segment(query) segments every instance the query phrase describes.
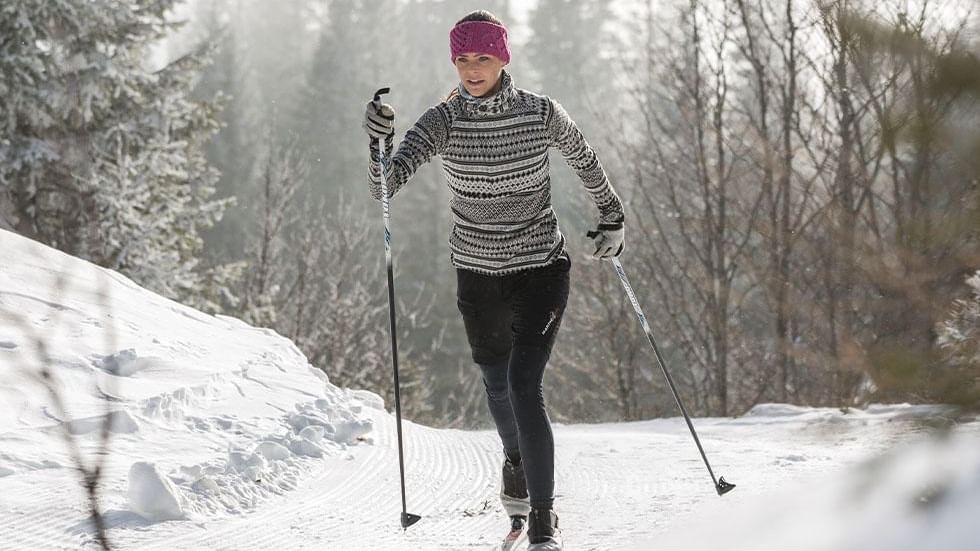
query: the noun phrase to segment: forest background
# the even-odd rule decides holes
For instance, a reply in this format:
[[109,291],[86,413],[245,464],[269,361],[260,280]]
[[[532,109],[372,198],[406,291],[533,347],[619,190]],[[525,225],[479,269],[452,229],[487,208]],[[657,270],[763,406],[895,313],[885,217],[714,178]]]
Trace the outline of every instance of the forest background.
[[[622,259],[689,407],[697,415],[736,415],[763,401],[848,408],[874,401],[944,402],[975,406],[980,398],[980,245],[980,15],[969,0],[792,0],[644,1],[228,0],[103,2],[20,0],[0,6],[0,225],[121,272],[168,297],[276,330],[291,339],[337,384],[393,396],[380,207],[367,193],[368,141],[360,122],[374,90],[390,85],[399,138],[425,109],[443,100],[458,82],[448,54],[447,30],[472,9],[490,9],[511,26],[514,84],[559,100],[591,142],[627,208],[627,249]],[[591,260],[585,235],[597,214],[581,184],[555,151],[552,197],[574,261],[570,302],[546,378],[555,421],[629,420],[677,414],[647,342],[610,264]],[[449,261],[450,196],[437,161],[422,169],[392,203],[403,407],[407,418],[442,427],[487,427],[482,385],[456,309],[454,272]]]

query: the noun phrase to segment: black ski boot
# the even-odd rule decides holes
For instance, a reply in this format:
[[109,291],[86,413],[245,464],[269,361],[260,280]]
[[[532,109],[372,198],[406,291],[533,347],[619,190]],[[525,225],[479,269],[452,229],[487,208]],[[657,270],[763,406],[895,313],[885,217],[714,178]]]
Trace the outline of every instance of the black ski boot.
[[517,517],[527,517],[530,508],[526,480],[522,463],[514,464],[510,459],[506,459],[502,467],[501,501],[507,514],[512,518]]
[[531,509],[528,519],[528,524],[527,531],[529,543],[528,551],[560,551],[563,549],[561,533],[558,527],[558,516],[550,509]]

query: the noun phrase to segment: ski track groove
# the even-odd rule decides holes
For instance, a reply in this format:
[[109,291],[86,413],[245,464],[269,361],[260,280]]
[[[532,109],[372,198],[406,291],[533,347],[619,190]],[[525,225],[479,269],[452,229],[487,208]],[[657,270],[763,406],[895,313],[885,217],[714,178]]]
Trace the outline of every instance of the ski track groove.
[[[421,515],[423,520],[404,532],[399,523],[401,508],[394,420],[382,414],[375,416],[374,444],[356,446],[338,456],[327,458],[321,471],[292,492],[269,500],[242,517],[222,522],[203,521],[200,529],[175,528],[178,534],[147,533],[146,541],[136,541],[135,534],[119,535],[120,545],[125,538],[125,549],[166,550],[181,548],[228,550],[276,548],[283,539],[281,530],[288,526],[291,541],[305,542],[299,549],[370,549],[377,550],[432,549],[433,531],[446,535],[436,549],[496,549],[507,528],[507,518],[499,504],[495,474],[500,468],[492,436],[488,433],[476,437],[470,432],[437,429],[407,424],[403,425],[408,512]],[[473,532],[486,535],[474,542]],[[348,452],[354,455],[354,460],[344,459]]]
[[[3,511],[5,517],[0,524],[0,550],[9,550],[42,549],[46,550],[65,549],[77,549],[80,542],[85,539],[84,532],[76,529],[82,521],[77,518],[66,517],[54,514],[45,505],[52,502],[61,503],[85,503],[83,492],[78,485],[78,480],[70,470],[59,474],[59,480],[52,485],[50,477],[52,471],[46,469],[23,474],[23,476],[41,478],[36,484],[28,480],[21,482],[23,488],[5,489],[2,497],[4,502],[12,501],[20,504],[15,508],[10,508]],[[30,526],[31,530],[19,530],[24,526]],[[23,512],[26,508],[31,512]]]
[[[228,549],[274,548],[281,539],[277,532],[268,530],[267,526],[295,526],[294,518],[304,514],[304,510],[326,502],[332,505],[327,509],[320,509],[316,522],[328,534],[334,530],[344,532],[352,520],[332,511],[337,503],[348,504],[359,496],[362,500],[371,490],[386,463],[385,459],[387,450],[380,445],[369,446],[361,445],[336,456],[326,458],[322,467],[313,472],[309,480],[300,480],[295,489],[262,503],[253,511],[224,522],[207,519],[200,523],[205,532],[196,531],[160,538],[159,534],[151,535],[156,541],[143,543],[132,548],[168,550],[177,548]],[[349,478],[340,479],[335,473],[347,471],[356,464],[363,468],[354,469]],[[325,487],[332,488],[319,499],[309,495]],[[356,460],[345,460],[346,453],[354,454]],[[250,519],[262,517],[261,527]]]
[[[556,440],[564,452],[556,454],[556,511],[559,515],[559,523],[567,547],[583,550],[605,550],[616,547],[616,534],[630,533],[630,539],[620,543],[629,543],[636,534],[635,529],[642,533],[645,529],[628,524],[633,517],[626,515],[620,518],[620,525],[604,527],[593,523],[590,512],[628,509],[621,496],[613,490],[623,484],[640,485],[648,490],[647,471],[656,466],[655,460],[637,465],[628,472],[623,472],[621,461],[614,461],[618,445],[608,437],[570,434],[560,430],[556,432]],[[589,495],[588,506],[585,510],[574,508],[568,500],[573,495]],[[644,511],[644,524],[649,524],[648,511]],[[563,507],[568,502],[570,507]]]
[[[49,513],[43,512],[19,516],[17,521],[22,522],[24,526],[32,526],[30,533],[23,531],[15,531],[10,533],[2,532],[4,540],[0,545],[0,549],[20,550],[29,549],[67,549],[74,548],[66,540],[73,526],[78,523],[60,521],[54,518]],[[19,544],[8,547],[11,542]]]
[[[295,488],[263,500],[245,514],[194,517],[190,520],[143,525],[122,523],[112,528],[109,535],[116,551],[227,550],[279,549],[288,541],[290,551],[337,549],[371,549],[375,551],[497,550],[509,525],[498,499],[501,454],[496,433],[433,429],[408,423],[404,425],[408,510],[424,518],[405,532],[399,525],[400,505],[395,420],[384,411],[374,410],[372,442],[351,446],[297,472]],[[557,509],[566,546],[581,551],[603,551],[653,538],[715,497],[705,468],[688,434],[678,427],[653,425],[648,430],[555,426]],[[748,443],[733,444],[722,427],[705,422],[700,435],[718,476],[724,475],[743,489],[727,501],[735,506],[742,497],[778,486],[800,475],[856,460],[909,434],[909,425],[900,421],[881,427],[869,426],[760,428],[743,432]],[[73,469],[63,468],[14,474],[7,480],[0,503],[0,550],[96,550],[92,531],[77,512],[84,509],[84,498]],[[103,508],[118,509],[126,491],[121,476],[110,472],[113,482]],[[616,518],[615,525],[595,520]],[[827,446],[839,449],[828,457]]]

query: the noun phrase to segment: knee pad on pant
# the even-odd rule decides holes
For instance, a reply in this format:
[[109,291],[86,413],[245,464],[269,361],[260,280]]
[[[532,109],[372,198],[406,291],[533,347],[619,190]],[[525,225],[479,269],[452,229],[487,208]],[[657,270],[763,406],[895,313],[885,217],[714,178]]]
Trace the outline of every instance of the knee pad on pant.
[[507,358],[494,364],[478,364],[481,370],[483,376],[483,380],[489,399],[497,401],[504,401],[509,399],[508,374],[509,355]]

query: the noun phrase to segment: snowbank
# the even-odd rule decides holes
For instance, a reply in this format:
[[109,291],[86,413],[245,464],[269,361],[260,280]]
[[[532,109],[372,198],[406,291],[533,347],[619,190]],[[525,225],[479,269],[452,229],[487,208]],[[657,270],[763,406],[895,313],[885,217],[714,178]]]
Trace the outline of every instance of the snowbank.
[[[726,502],[728,495],[706,506],[697,516],[652,542],[634,547],[638,551],[649,549],[695,551],[848,551],[858,549],[865,551],[975,551],[978,547],[974,522],[980,513],[980,438],[972,431],[944,437],[927,437],[898,447],[881,456],[845,470],[813,477],[807,481],[778,492],[767,492],[740,500],[736,506]],[[913,414],[910,406],[877,406],[856,413],[860,415],[891,415],[894,420]],[[790,406],[760,408],[775,419],[788,415],[819,416],[828,412],[798,410]],[[749,486],[734,490],[743,493],[756,491]]]
[[[145,290],[126,278],[6,231],[0,231],[0,494],[8,510],[30,509],[40,493],[59,485],[74,489],[68,500],[48,504],[46,514],[69,516],[87,511],[62,431],[75,436],[85,460],[94,465],[103,428],[108,427],[111,440],[103,493],[110,518],[132,519],[132,512],[150,522],[246,513],[271,496],[293,489],[304,473],[318,469],[321,461],[363,441],[374,425],[367,410],[384,406],[380,398],[366,391],[353,392],[331,385],[324,374],[311,366],[294,344],[270,330],[254,328],[233,318],[209,316]],[[53,402],[42,377],[42,365],[47,367],[65,409]],[[89,528],[75,530],[80,541],[90,536]]]

